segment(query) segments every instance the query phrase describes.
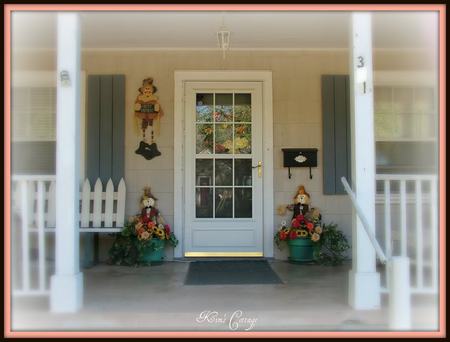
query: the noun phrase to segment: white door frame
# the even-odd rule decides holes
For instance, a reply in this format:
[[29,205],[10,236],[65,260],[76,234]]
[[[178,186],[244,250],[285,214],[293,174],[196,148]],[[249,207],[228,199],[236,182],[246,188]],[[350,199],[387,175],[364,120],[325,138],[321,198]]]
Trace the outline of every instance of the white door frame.
[[184,238],[184,150],[183,144],[184,142],[185,126],[184,99],[186,82],[206,82],[210,81],[219,82],[223,81],[244,82],[262,82],[263,120],[263,213],[263,249],[264,257],[269,258],[273,258],[273,235],[274,213],[273,200],[274,196],[273,181],[273,128],[272,75],[272,71],[218,71],[203,70],[199,71],[175,71],[174,77],[175,81],[174,112],[174,232],[180,242],[174,251],[174,258],[183,258],[184,248],[183,244]]

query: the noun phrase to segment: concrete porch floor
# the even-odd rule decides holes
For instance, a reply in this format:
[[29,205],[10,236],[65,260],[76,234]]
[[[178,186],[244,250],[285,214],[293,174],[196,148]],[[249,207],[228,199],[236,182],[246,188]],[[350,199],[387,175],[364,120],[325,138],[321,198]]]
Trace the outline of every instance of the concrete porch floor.
[[[11,317],[12,331],[206,331],[243,331],[247,329],[256,331],[388,331],[387,299],[384,295],[380,310],[356,311],[347,306],[348,265],[333,267],[310,265],[294,265],[284,261],[272,260],[270,264],[285,284],[273,285],[216,285],[188,286],[183,284],[188,268],[188,261],[166,262],[158,266],[134,268],[101,264],[90,269],[83,270],[85,287],[84,308],[77,314],[49,314],[48,298],[13,298]],[[413,331],[435,331],[438,327],[438,307],[436,298],[428,296],[413,296]],[[206,311],[217,312],[217,316],[209,315],[210,323],[197,318]]]

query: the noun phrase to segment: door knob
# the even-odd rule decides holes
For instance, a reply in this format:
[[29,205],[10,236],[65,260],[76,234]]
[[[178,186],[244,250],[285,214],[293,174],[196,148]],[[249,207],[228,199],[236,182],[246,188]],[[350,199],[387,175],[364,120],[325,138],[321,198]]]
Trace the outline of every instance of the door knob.
[[262,173],[262,162],[260,161],[257,162],[259,163],[255,166],[252,166],[252,168],[258,168],[258,177],[261,177]]

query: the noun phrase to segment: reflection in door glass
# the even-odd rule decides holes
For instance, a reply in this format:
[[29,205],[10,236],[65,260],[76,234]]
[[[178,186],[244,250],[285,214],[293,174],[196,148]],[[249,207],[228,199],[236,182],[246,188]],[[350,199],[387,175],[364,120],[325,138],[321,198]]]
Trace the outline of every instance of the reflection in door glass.
[[196,153],[199,154],[210,154],[212,153],[213,141],[213,129],[212,124],[197,124],[196,131]]
[[211,188],[197,188],[196,191],[196,217],[199,218],[212,218],[213,216],[213,189]]
[[236,189],[235,187],[235,217],[238,218],[251,218],[252,216],[252,189],[250,188],[241,188],[237,187]]
[[215,185],[218,186],[232,186],[233,163],[232,159],[216,159],[215,162],[216,163],[215,168]]
[[215,124],[215,153],[220,154],[233,154],[233,137],[232,124]]
[[246,186],[251,186],[252,184],[252,172],[251,159],[235,159],[235,185]]
[[215,110],[214,114],[215,118],[215,121],[220,122],[228,122],[233,121],[233,95],[231,94],[216,94],[215,99]]
[[251,125],[249,124],[236,124],[235,127],[235,154],[251,154],[252,149],[251,145],[252,141],[251,130]]
[[212,186],[213,184],[212,180],[213,174],[213,160],[211,159],[196,159],[196,185],[199,186]]
[[233,216],[232,202],[233,194],[233,188],[215,188],[215,202],[216,206],[215,211],[215,218],[232,218]]
[[213,94],[202,94],[200,93],[196,95],[196,121],[199,122],[211,122],[212,120],[213,106],[214,105],[213,100]]
[[237,122],[251,122],[251,94],[235,94],[235,117],[234,121]]

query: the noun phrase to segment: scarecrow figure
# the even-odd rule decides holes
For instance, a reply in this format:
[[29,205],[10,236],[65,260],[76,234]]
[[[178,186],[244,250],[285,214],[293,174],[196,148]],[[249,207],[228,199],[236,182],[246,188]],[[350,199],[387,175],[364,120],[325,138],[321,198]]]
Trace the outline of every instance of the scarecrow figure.
[[287,209],[293,211],[293,218],[297,217],[299,215],[304,215],[309,212],[310,199],[310,195],[305,191],[305,187],[301,184],[298,189],[297,193],[294,197],[294,204],[287,206]]
[[[160,155],[162,153],[157,149],[157,145],[154,141],[154,133],[153,126],[154,120],[158,119],[164,114],[159,103],[158,97],[153,94],[158,90],[153,84],[153,78],[147,78],[143,80],[142,88],[141,86],[139,89],[140,94],[136,97],[134,109],[136,117],[142,120],[141,127],[143,139],[140,143],[139,148],[134,152],[141,155],[148,160]],[[151,140],[149,145],[146,141],[146,130],[149,125],[151,128]]]
[[141,198],[141,207],[142,205],[141,214],[141,218],[142,222],[146,224],[149,222],[154,222],[157,224],[165,223],[158,210],[155,206],[157,199],[153,196],[149,187],[144,187],[144,193]]

